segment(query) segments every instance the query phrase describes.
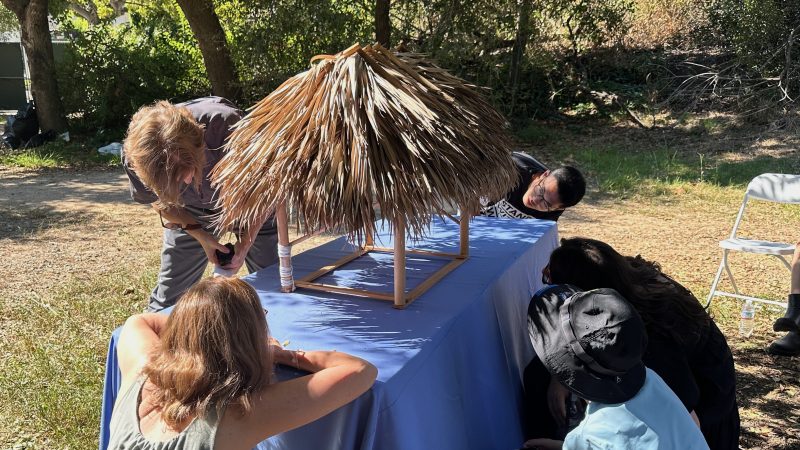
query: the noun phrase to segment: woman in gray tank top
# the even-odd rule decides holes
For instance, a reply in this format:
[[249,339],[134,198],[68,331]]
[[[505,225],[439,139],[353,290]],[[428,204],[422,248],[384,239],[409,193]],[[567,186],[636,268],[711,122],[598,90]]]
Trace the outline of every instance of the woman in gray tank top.
[[[367,361],[340,352],[318,351],[287,351],[269,336],[264,311],[253,288],[241,280],[221,277],[205,279],[186,292],[170,315],[142,314],[129,318],[123,328],[117,348],[122,378],[120,393],[112,413],[109,449],[150,450],[193,449],[251,449],[268,437],[309,423],[350,402],[371,387],[377,375],[377,369]],[[312,373],[303,377],[276,383],[271,382],[274,363],[288,365]]]

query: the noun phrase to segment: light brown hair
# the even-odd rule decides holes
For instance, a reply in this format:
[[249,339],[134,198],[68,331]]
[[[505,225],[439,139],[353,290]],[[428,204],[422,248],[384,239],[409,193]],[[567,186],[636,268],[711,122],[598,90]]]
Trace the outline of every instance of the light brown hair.
[[124,143],[124,153],[134,171],[144,184],[159,197],[159,206],[164,207],[181,205],[180,198],[182,191],[182,179],[190,172],[194,174],[193,184],[195,189],[199,189],[203,176],[203,169],[205,165],[204,138],[204,129],[197,122],[188,109],[176,106],[166,101],[160,101],[152,105],[140,108],[131,120]]
[[161,407],[161,418],[168,426],[176,426],[186,420],[205,416],[212,407],[217,409],[235,403],[245,415],[250,412],[252,396],[271,381],[273,359],[268,343],[269,334],[264,312],[254,289],[245,282],[235,278],[205,278],[184,294],[171,314],[160,337],[160,345],[153,353],[143,372],[154,386],[154,402]]

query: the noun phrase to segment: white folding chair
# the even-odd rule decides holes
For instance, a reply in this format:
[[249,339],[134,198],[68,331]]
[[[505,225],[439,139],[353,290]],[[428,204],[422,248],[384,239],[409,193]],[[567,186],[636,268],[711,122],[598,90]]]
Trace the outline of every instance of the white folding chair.
[[[737,231],[745,211],[746,205],[749,199],[783,203],[800,204],[800,175],[766,173],[754,177],[749,184],[729,238],[719,242],[719,246],[723,249],[721,262],[712,285],[705,307],[708,308],[714,296],[723,296],[772,304],[787,307],[787,303],[778,301],[747,296],[740,293],[728,264],[728,252],[736,251],[773,256],[779,259],[791,272],[791,266],[784,256],[794,254],[794,244],[740,238],[736,236]],[[717,287],[724,268],[733,287],[734,293],[718,291]]]

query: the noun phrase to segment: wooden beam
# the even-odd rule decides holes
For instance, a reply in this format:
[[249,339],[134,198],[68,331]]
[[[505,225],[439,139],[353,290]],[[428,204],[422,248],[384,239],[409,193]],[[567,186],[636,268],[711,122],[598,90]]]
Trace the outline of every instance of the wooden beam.
[[360,249],[338,260],[332,264],[324,267],[318,270],[295,281],[295,286],[300,286],[300,282],[308,283],[346,264],[351,261],[360,257],[367,253],[364,249]]
[[[469,253],[469,221],[471,214],[463,214],[460,221],[458,220],[460,232],[460,250],[458,254],[405,248],[405,223],[394,223],[394,248],[380,247],[374,247],[373,230],[365,230],[365,246],[314,272],[294,282],[297,287],[315,290],[323,292],[352,295],[393,302],[394,308],[403,309],[453,270],[465,262]],[[394,285],[393,294],[384,293],[355,288],[336,286],[312,281],[368,253],[370,251],[393,253],[394,259]],[[453,259],[409,292],[406,292],[406,253]]]
[[395,223],[394,236],[394,303],[395,307],[404,307],[406,304],[406,296],[405,292],[406,282],[406,275],[405,270],[406,266],[405,253],[405,224],[401,221]]
[[331,293],[336,293],[361,296],[369,298],[394,302],[394,297],[392,294],[382,293],[360,289],[317,283],[302,281],[296,281],[296,286],[302,288]]
[[444,266],[408,293],[408,303],[414,300],[449,273],[466,261],[465,259],[455,259]]
[[450,214],[445,211],[440,211],[440,212],[449,218],[454,222],[458,224],[459,222],[460,224],[460,219],[457,218]]
[[[461,257],[460,253],[451,253],[430,251],[426,250],[412,249],[407,249],[406,252],[407,253],[431,256],[435,257],[452,258]],[[371,250],[380,252],[393,253],[394,249],[385,247],[372,247]]]

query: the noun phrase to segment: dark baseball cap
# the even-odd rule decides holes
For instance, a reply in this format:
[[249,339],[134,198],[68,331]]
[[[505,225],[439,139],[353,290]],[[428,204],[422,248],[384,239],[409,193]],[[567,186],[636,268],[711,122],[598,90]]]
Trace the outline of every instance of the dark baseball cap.
[[644,384],[646,374],[644,365],[641,360],[647,345],[647,336],[643,322],[637,311],[614,289],[599,289],[583,292],[571,285],[557,285],[545,288],[536,293],[530,303],[528,314],[528,326],[530,339],[537,354],[547,369],[565,386],[579,396],[588,400],[608,404],[622,403],[634,397]]

